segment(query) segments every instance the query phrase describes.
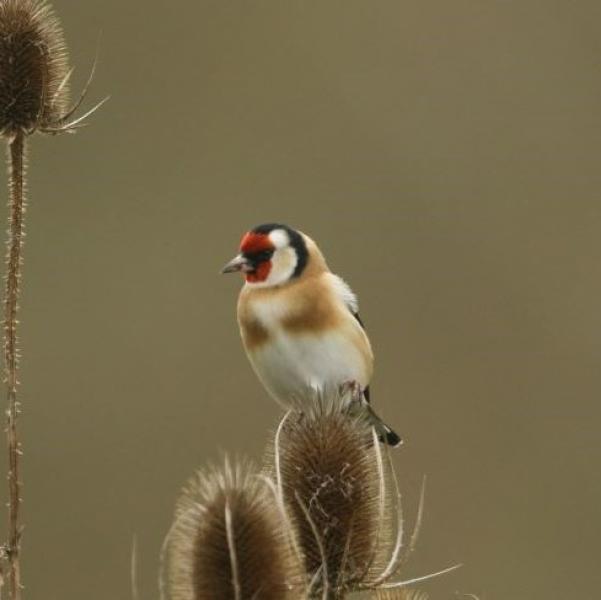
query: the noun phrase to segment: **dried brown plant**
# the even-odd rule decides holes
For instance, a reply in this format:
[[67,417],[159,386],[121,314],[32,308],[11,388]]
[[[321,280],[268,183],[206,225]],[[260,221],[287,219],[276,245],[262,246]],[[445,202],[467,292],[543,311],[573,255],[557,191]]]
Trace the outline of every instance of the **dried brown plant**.
[[[205,470],[188,484],[177,506],[174,523],[166,539],[161,556],[162,571],[160,578],[161,600],[205,600],[210,598],[251,600],[339,600],[354,592],[370,592],[376,600],[427,600],[426,596],[410,589],[413,585],[456,569],[458,565],[431,574],[402,581],[394,580],[416,546],[423,515],[424,491],[423,486],[414,529],[406,541],[400,491],[388,449],[383,450],[362,399],[357,397],[352,386],[332,394],[321,395],[302,413],[289,411],[277,427],[262,476],[245,463],[232,467],[227,460],[223,468]],[[168,597],[162,572],[168,573]]]
[[166,541],[164,566],[168,574],[169,597],[173,600],[205,600],[218,598],[222,600],[295,600],[304,596],[305,580],[300,559],[295,550],[293,535],[274,495],[274,488],[249,463],[233,464],[226,460],[224,467],[209,469],[200,473],[188,483],[176,508],[174,525]]
[[378,525],[384,514],[384,498],[380,493],[380,484],[384,476],[378,444],[374,444],[371,426],[363,415],[349,415],[347,410],[340,410],[338,403],[318,399],[306,413],[290,413],[282,422],[276,435],[277,447],[270,460],[286,508],[298,532],[298,538],[304,557],[307,574],[312,582],[313,594],[328,597],[338,597],[355,583],[364,579],[375,562],[379,536],[386,532]]
[[406,581],[392,581],[415,547],[423,515],[423,490],[414,529],[409,541],[405,542],[401,497],[388,449],[383,453],[375,429],[371,426],[367,412],[361,409],[361,401],[345,392],[318,397],[304,413],[289,412],[282,420],[275,435],[273,451],[268,458],[269,469],[276,481],[281,501],[295,526],[310,583],[310,597],[326,599],[343,598],[349,591],[368,590],[399,590],[409,585],[447,572],[458,567]]
[[21,485],[19,477],[19,457],[21,452],[17,429],[19,406],[17,399],[17,376],[19,356],[17,332],[17,318],[20,290],[24,229],[26,157],[26,138],[37,131],[48,133],[70,132],[83,125],[83,120],[98,108],[101,103],[81,117],[71,120],[85,97],[93,72],[79,99],[68,109],[68,83],[71,72],[67,67],[67,54],[61,27],[50,6],[42,0],[0,0],[0,132],[7,141],[9,172],[9,220],[4,298],[4,372],[7,389],[7,428],[9,463],[8,476],[9,494],[8,539],[3,548],[3,556],[8,563],[8,592],[10,600],[18,600],[21,595],[20,547],[22,529],[20,523]]

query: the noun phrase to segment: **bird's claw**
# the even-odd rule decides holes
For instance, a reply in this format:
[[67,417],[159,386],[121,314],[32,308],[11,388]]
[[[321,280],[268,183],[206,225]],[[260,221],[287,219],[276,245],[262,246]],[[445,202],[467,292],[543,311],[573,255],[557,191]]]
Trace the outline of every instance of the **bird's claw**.
[[349,409],[356,405],[359,406],[363,406],[365,402],[365,399],[362,387],[357,381],[346,381],[340,387],[340,394],[342,398],[347,400],[347,404]]

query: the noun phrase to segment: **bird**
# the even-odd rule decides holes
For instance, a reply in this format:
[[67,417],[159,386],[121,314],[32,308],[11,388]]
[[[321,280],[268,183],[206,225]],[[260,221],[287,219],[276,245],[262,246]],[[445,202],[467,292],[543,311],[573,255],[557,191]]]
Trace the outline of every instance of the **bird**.
[[268,223],[253,228],[242,236],[238,254],[222,268],[222,273],[241,273],[245,280],[238,299],[237,314],[240,332],[244,348],[255,373],[269,394],[284,408],[302,408],[302,404],[331,389],[341,389],[347,385],[358,387],[370,419],[383,442],[393,447],[401,444],[401,438],[377,416],[370,404],[370,383],[373,373],[374,357],[371,345],[359,313],[357,296],[343,279],[332,272],[316,242],[307,235],[284,224]]

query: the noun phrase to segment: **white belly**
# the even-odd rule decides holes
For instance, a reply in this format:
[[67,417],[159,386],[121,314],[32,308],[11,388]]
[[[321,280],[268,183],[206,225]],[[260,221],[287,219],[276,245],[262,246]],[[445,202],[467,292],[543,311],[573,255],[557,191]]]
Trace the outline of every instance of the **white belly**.
[[266,344],[248,355],[259,378],[270,394],[285,407],[302,404],[310,399],[314,399],[317,392],[336,391],[341,384],[357,381],[363,388],[369,384],[369,377],[364,358],[356,347],[343,334],[332,331],[319,335],[291,335],[280,331]]

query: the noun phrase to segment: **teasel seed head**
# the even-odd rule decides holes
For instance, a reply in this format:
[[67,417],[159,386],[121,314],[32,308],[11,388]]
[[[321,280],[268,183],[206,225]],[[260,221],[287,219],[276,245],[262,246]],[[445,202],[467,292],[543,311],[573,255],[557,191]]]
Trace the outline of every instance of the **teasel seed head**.
[[67,52],[61,27],[51,7],[43,0],[0,0],[0,132],[10,138],[20,132],[29,133],[60,121],[68,102],[68,89]]
[[314,597],[338,598],[360,582],[368,580],[370,573],[379,566],[380,553],[387,535],[384,486],[385,472],[377,436],[364,412],[352,410],[349,398],[338,393],[323,395],[315,399],[304,413],[289,413],[281,423],[275,436],[274,449],[268,461],[287,510],[297,530],[297,536],[304,558],[307,575],[312,582]]
[[168,574],[169,596],[170,600],[206,600],[218,598],[225,600],[288,600],[300,598],[305,580],[300,559],[293,550],[292,531],[285,520],[274,495],[275,487],[268,484],[249,463],[231,464],[227,459],[223,468],[211,468],[199,473],[188,483],[177,506],[173,528],[168,537],[166,557]]

